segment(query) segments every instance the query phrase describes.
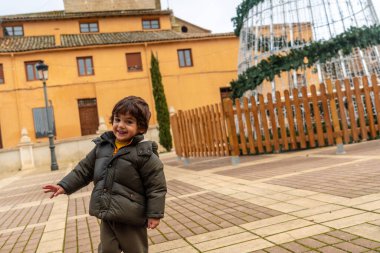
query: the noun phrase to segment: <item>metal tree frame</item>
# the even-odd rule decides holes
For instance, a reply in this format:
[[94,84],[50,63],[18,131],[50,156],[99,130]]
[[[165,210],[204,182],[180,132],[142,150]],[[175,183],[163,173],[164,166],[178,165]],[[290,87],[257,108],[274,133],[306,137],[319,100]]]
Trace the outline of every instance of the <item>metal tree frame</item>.
[[[318,41],[329,40],[353,27],[371,26],[380,23],[371,0],[264,0],[249,10],[240,33],[240,43],[238,72],[242,73],[248,68],[256,65],[262,60],[274,54],[283,54],[291,49],[303,47],[311,41]],[[271,82],[271,89],[273,94],[277,90],[276,85],[280,84],[290,90],[304,86],[321,83],[328,79],[332,80],[351,79],[365,75],[375,74],[380,77],[380,59],[379,46],[374,46],[363,50],[357,48],[348,56],[340,55],[323,64],[317,64],[311,69],[299,70],[281,74],[281,77]],[[262,83],[252,94],[261,93],[263,84]]]

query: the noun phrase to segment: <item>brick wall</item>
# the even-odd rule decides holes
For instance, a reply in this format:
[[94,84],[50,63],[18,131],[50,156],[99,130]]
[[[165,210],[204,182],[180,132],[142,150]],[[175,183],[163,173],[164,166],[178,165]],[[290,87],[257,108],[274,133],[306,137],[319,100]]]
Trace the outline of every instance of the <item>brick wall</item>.
[[135,10],[156,9],[160,9],[160,0],[64,0],[64,6],[66,12],[89,12],[102,11],[125,10]]

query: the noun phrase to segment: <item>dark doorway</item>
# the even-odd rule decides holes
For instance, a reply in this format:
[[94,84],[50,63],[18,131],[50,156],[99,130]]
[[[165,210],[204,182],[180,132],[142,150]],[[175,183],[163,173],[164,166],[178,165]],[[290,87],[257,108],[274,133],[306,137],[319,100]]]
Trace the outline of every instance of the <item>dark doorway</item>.
[[97,128],[98,130],[99,121],[98,116],[97,103],[96,98],[92,98],[88,99],[78,99],[78,107],[80,120],[81,130],[81,134],[82,136],[96,134]]

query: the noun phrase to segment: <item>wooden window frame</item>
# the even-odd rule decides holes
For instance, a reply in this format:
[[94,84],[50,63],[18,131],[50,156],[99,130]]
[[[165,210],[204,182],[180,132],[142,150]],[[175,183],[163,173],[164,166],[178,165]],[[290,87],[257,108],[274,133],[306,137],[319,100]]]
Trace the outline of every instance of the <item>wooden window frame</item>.
[[[127,69],[128,72],[139,72],[143,71],[143,66],[142,61],[141,52],[133,52],[129,53],[126,53],[126,57]],[[136,65],[132,66],[129,66],[128,61],[128,55],[139,55],[140,57],[139,56],[140,62],[140,66]]]
[[[161,28],[160,19],[158,18],[152,18],[148,19],[142,19],[142,26],[143,30],[156,30]],[[152,25],[152,21],[157,21],[158,25],[158,27],[157,28],[153,28]],[[144,27],[144,22],[149,22],[149,27]]]
[[[79,27],[80,33],[98,33],[99,31],[99,22],[97,21],[82,21],[84,22],[79,22]],[[98,31],[91,31],[90,24],[96,24],[97,30]],[[82,25],[87,25],[88,29],[88,31],[82,31]]]
[[[178,49],[177,51],[178,63],[180,68],[192,67],[194,66],[193,61],[192,50],[189,48],[185,48],[187,49]],[[190,63],[189,65],[187,61],[186,60],[185,53],[187,50],[190,54]],[[180,53],[183,53],[184,58],[184,62],[185,61],[183,66],[181,66]]]
[[0,84],[4,84],[5,82],[4,72],[3,65],[4,64],[0,63]]
[[[19,24],[15,24],[17,25],[8,25],[3,27],[3,33],[4,37],[23,37],[24,35],[24,30],[23,25]],[[15,30],[14,32],[15,27],[21,27],[22,34],[20,35],[15,35]],[[8,28],[12,28],[12,35],[8,35],[6,32],[7,27]]]
[[[93,59],[93,57],[91,56],[84,56],[82,57],[77,57],[77,64],[78,76],[82,77],[87,76],[94,76],[95,74]],[[87,71],[86,59],[90,59],[91,60],[91,64],[92,72],[90,75]],[[82,75],[80,71],[80,65],[79,61],[82,60],[83,60],[84,64],[84,72],[86,72]]]
[[[34,81],[39,80],[38,74],[35,66],[36,66],[37,63],[42,62],[39,60],[37,61],[30,61],[24,62],[25,66],[26,80],[29,81]],[[33,79],[29,79],[28,71],[28,67],[29,65],[33,65]]]

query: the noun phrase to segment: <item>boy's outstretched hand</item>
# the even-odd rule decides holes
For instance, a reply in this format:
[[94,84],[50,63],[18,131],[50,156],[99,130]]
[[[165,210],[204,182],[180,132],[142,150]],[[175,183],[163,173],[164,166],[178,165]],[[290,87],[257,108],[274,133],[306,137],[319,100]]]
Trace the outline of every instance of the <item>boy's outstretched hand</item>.
[[61,194],[64,194],[65,192],[65,191],[61,186],[57,185],[46,185],[41,188],[44,189],[44,193],[53,192],[53,194],[49,197],[51,198],[55,197]]
[[154,229],[159,225],[160,221],[160,219],[156,218],[148,218],[147,228],[150,229]]

